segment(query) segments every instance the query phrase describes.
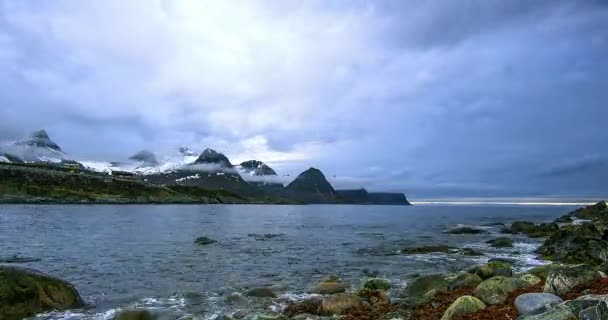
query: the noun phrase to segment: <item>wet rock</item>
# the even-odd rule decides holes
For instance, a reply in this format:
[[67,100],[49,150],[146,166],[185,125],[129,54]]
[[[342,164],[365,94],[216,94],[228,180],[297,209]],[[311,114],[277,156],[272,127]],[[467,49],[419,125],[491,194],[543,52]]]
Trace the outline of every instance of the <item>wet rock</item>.
[[480,284],[483,280],[477,275],[465,272],[463,272],[448,281],[448,288],[450,291],[463,288],[470,287],[475,287]]
[[485,303],[491,305],[500,304],[505,302],[509,294],[513,292],[519,288],[518,279],[503,277],[505,276],[496,276],[486,280],[477,286],[477,287],[473,292],[474,296],[480,299]]
[[37,313],[53,310],[64,310],[83,306],[83,302],[75,287],[66,281],[50,276],[34,270],[14,267],[0,266],[0,319],[7,320],[20,319],[31,316]]
[[469,227],[456,227],[458,228],[453,228],[445,232],[445,233],[450,234],[485,234],[490,233],[486,230],[477,228]]
[[548,310],[562,302],[562,299],[559,297],[549,293],[527,293],[518,296],[515,300],[514,305],[520,315],[524,316],[540,314]]
[[147,310],[143,309],[134,309],[130,310],[125,310],[120,312],[114,316],[114,320],[151,320],[153,319],[153,315]]
[[523,221],[517,221],[512,223],[510,228],[503,229],[502,233],[520,234],[524,234],[532,238],[545,237],[549,236],[560,228],[556,223],[545,223],[537,225],[531,222]]
[[453,251],[457,251],[458,249],[457,248],[444,245],[434,245],[430,246],[414,247],[409,248],[405,248],[400,250],[400,253],[408,255],[409,254],[417,254],[440,253],[447,253]]
[[579,219],[590,220],[608,220],[608,207],[605,201],[601,201],[593,205],[588,206],[584,208],[578,209],[574,211],[566,216],[570,218],[574,217]]
[[38,258],[21,257],[16,255],[15,255],[7,257],[0,257],[0,263],[22,263],[37,262],[42,260]]
[[248,290],[246,293],[247,296],[254,297],[265,298],[263,297],[270,298],[275,298],[276,294],[269,288],[255,288]]
[[195,244],[200,245],[200,246],[207,245],[215,243],[217,243],[217,241],[204,236],[203,237],[199,237],[195,240]]
[[563,226],[544,242],[543,244],[537,251],[543,258],[564,263],[573,264],[582,263],[594,266],[603,264],[608,258],[608,242],[603,239],[603,233],[592,222],[579,225],[575,225]]
[[560,268],[552,271],[548,274],[543,291],[545,292],[552,293],[559,295],[563,295],[571,291],[576,286],[588,283],[599,277],[599,273],[591,267],[587,265],[575,265]]
[[548,274],[553,270],[557,269],[561,267],[560,265],[552,264],[546,264],[548,265],[543,265],[535,267],[527,271],[530,274],[534,275],[538,277],[542,280],[546,279]]
[[511,277],[513,273],[512,270],[512,264],[506,262],[500,261],[491,261],[486,264],[471,269],[472,273],[474,273],[483,279],[487,279],[491,278],[495,276],[500,276]]
[[244,319],[249,320],[288,320],[288,318],[282,315],[273,315],[261,313],[255,313],[250,315],[249,315]]
[[560,307],[565,307],[569,309],[573,314],[578,314],[585,309],[592,307],[596,307],[602,300],[606,299],[605,296],[599,295],[585,295],[573,300],[566,301],[561,304],[560,303]]
[[333,275],[323,280],[316,286],[310,291],[311,293],[322,294],[331,294],[342,293],[346,291],[347,285],[340,281],[337,277]]
[[319,308],[319,315],[338,315],[342,313],[346,310],[350,308],[356,308],[362,306],[362,301],[357,295],[342,293],[332,295],[328,296],[323,299]]
[[482,252],[474,250],[475,249],[469,248],[464,248],[459,252],[463,255],[468,256],[483,256],[484,254]]
[[407,286],[401,296],[408,297],[421,297],[428,293],[428,292],[432,290],[443,291],[447,291],[447,282],[444,275],[438,274],[433,275],[429,275],[418,278],[411,283]]
[[472,313],[482,310],[486,308],[485,304],[477,298],[470,296],[462,296],[455,300],[445,312],[440,320],[450,320],[455,317]]
[[389,290],[391,286],[390,282],[384,279],[378,278],[371,278],[373,279],[368,279],[364,282],[363,287],[363,289],[367,289],[376,290],[376,289],[385,291]]
[[242,294],[237,292],[234,292],[226,297],[225,299],[226,303],[234,305],[243,305],[248,303],[248,299]]
[[493,247],[498,248],[504,248],[513,247],[513,241],[511,238],[505,237],[500,237],[498,238],[486,241],[486,243]]

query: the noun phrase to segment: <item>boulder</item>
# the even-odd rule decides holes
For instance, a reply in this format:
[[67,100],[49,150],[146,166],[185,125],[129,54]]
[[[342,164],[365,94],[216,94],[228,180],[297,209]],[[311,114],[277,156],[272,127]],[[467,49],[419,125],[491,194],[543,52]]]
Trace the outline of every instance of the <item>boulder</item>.
[[517,221],[512,223],[510,228],[503,229],[502,233],[520,234],[524,234],[532,238],[545,237],[549,236],[560,228],[557,223],[545,223],[537,225],[531,222],[523,221]]
[[520,275],[519,279],[528,286],[533,286],[543,281],[538,277],[532,274],[525,274],[521,276]]
[[309,291],[312,293],[321,294],[331,294],[342,293],[346,291],[347,285],[340,281],[337,277],[333,275],[323,280],[313,288]]
[[555,308],[546,312],[536,315],[521,317],[521,320],[577,320],[577,318],[571,311],[566,308]]
[[548,274],[553,270],[557,269],[561,267],[561,265],[555,264],[545,264],[547,265],[536,266],[526,272],[529,274],[531,274],[536,276],[542,280],[546,279]]
[[477,312],[486,308],[485,304],[477,298],[470,296],[461,296],[452,303],[442,316],[441,320],[450,320],[457,316],[464,315]]
[[453,251],[457,251],[458,249],[454,247],[452,247],[445,245],[429,245],[431,246],[412,247],[401,249],[399,252],[402,254],[417,254],[438,253],[447,253]]
[[605,201],[601,201],[593,205],[588,206],[584,208],[578,209],[574,211],[567,215],[569,217],[574,217],[579,219],[592,220],[608,220],[608,209],[607,205]]
[[390,289],[391,285],[389,281],[384,279],[378,278],[370,278],[372,279],[367,279],[363,284],[363,289],[367,289],[376,290],[376,289],[386,291]]
[[502,276],[496,276],[481,282],[473,292],[474,296],[480,299],[485,303],[491,305],[500,304],[504,303],[510,294],[515,291],[519,288],[518,279],[510,278]]
[[276,297],[276,294],[269,288],[255,288],[248,290],[245,294],[250,297],[254,297],[263,298],[263,297],[274,298]]
[[319,308],[319,313],[322,315],[338,315],[342,313],[346,310],[350,308],[359,307],[362,305],[362,301],[357,295],[342,293],[332,295],[328,296],[323,299]]
[[525,316],[540,314],[548,310],[562,302],[562,299],[559,297],[549,293],[527,293],[518,296],[515,300],[514,305],[520,315]]
[[293,317],[300,314],[318,314],[319,308],[323,300],[319,298],[312,298],[299,302],[294,302],[289,304],[285,309],[284,314],[289,317]]
[[569,309],[573,314],[578,314],[582,311],[589,308],[598,306],[597,305],[603,300],[607,297],[600,295],[585,295],[573,300],[566,301],[560,304],[560,307],[564,307]]
[[371,305],[388,304],[390,304],[390,298],[386,292],[382,290],[376,289],[377,290],[368,289],[364,289],[358,292],[358,296],[365,300],[367,302]]
[[153,315],[147,310],[143,309],[134,309],[130,310],[125,310],[121,311],[114,316],[114,320],[151,320],[153,319]]
[[595,306],[582,310],[578,313],[578,319],[581,320],[601,320],[598,316],[597,308],[598,307]]
[[429,275],[418,278],[408,285],[402,295],[406,297],[421,297],[428,293],[428,292],[432,290],[443,291],[447,291],[447,282],[444,275],[438,274]]
[[475,287],[480,284],[483,280],[477,275],[465,272],[463,272],[448,281],[448,288],[450,291],[463,288],[470,287]]
[[513,247],[513,239],[506,237],[500,237],[498,238],[486,241],[490,246],[497,248],[504,248]]
[[586,223],[579,225],[572,225],[564,226],[550,236],[536,252],[544,258],[548,260],[558,261],[562,263],[574,264],[581,263],[592,265],[600,265],[608,260],[608,242],[603,239],[603,232],[600,231],[594,223]]
[[575,265],[560,268],[552,271],[548,274],[543,291],[549,293],[553,293],[559,295],[563,295],[571,291],[576,286],[588,283],[599,277],[599,273],[591,267],[587,265]]
[[500,276],[511,277],[513,273],[512,270],[512,265],[509,263],[501,261],[491,261],[486,264],[480,266],[473,269],[474,273],[483,279],[488,279],[495,276]]
[[64,310],[83,306],[83,302],[77,290],[68,282],[45,274],[35,270],[14,267],[0,266],[0,319],[7,320],[19,320],[33,315],[37,313],[54,310]]

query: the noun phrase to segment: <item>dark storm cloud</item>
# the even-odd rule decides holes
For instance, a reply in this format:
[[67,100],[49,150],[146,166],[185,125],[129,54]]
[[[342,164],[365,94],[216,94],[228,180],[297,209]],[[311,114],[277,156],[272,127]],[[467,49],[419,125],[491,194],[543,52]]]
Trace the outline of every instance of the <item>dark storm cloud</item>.
[[208,146],[224,152],[235,162],[256,158],[269,163],[282,174],[295,175],[310,166],[319,167],[339,185],[347,187],[365,186],[372,190],[405,191],[416,197],[608,196],[605,146],[608,142],[605,128],[608,73],[608,1],[308,1],[161,2],[145,1],[58,1],[54,5],[0,0],[0,141],[11,140],[43,127],[64,150],[80,159],[122,160],[142,149],[168,153],[183,145],[199,151]]

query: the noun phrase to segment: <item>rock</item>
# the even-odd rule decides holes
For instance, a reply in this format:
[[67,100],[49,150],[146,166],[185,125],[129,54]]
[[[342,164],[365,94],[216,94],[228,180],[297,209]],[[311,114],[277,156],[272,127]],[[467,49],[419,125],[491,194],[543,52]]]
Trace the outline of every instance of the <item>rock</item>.
[[607,300],[603,300],[601,301],[600,301],[597,307],[597,311],[598,319],[601,320],[608,320],[608,302]]
[[444,245],[434,245],[430,246],[414,247],[409,248],[405,248],[400,250],[399,253],[404,254],[416,254],[439,253],[447,253],[451,251],[457,251],[457,248]]
[[578,314],[585,309],[592,307],[596,307],[604,298],[604,296],[592,295],[585,295],[573,300],[566,301],[560,304],[560,307],[564,307],[569,309],[573,314]]
[[249,320],[287,320],[289,319],[282,315],[272,315],[261,313],[255,313],[250,315],[249,315],[244,319]]
[[319,298],[313,298],[309,299],[299,302],[294,302],[289,304],[285,309],[284,314],[289,317],[293,317],[299,314],[318,314],[320,306],[323,300]]
[[19,319],[31,316],[37,313],[54,310],[64,310],[83,306],[83,302],[75,287],[66,281],[47,275],[35,270],[14,267],[0,266],[0,319],[6,320]]
[[527,284],[527,286],[533,286],[543,281],[538,277],[532,274],[523,274],[519,279],[523,281],[523,282]]
[[485,255],[481,252],[475,250],[471,248],[464,248],[460,251],[462,255],[469,256],[482,256]]
[[421,277],[415,280],[410,284],[406,288],[402,295],[406,297],[421,297],[428,293],[428,292],[432,290],[443,291],[447,291],[447,284],[446,280],[444,276],[440,274],[435,274]]
[[477,275],[465,272],[464,272],[453,278],[448,281],[448,288],[450,291],[463,288],[470,287],[475,287],[480,284],[483,280]]
[[262,298],[263,297],[275,298],[276,294],[269,288],[254,288],[247,291],[246,295],[252,297],[258,297]]
[[546,279],[548,274],[553,270],[557,269],[561,267],[560,265],[552,264],[546,264],[548,265],[543,265],[535,267],[527,271],[528,273],[536,276],[542,280]]
[[379,304],[390,304],[390,298],[387,294],[387,293],[382,290],[376,289],[377,290],[368,289],[364,289],[358,292],[358,296],[368,302],[371,306]]
[[450,320],[454,317],[468,314],[477,312],[486,308],[485,304],[477,298],[470,296],[462,296],[455,300],[445,312],[440,320]]
[[242,294],[237,292],[234,292],[226,297],[225,299],[226,303],[234,305],[241,305],[246,304],[248,303],[248,299]]
[[519,287],[517,279],[504,277],[505,276],[496,276],[481,282],[473,292],[474,296],[480,299],[485,303],[491,305],[500,304],[505,302],[510,293],[516,291]]
[[311,293],[322,294],[331,294],[342,293],[346,291],[347,285],[343,283],[335,276],[331,276],[323,280],[316,286],[310,291]]
[[147,310],[143,309],[134,309],[132,310],[127,310],[121,311],[117,314],[114,316],[114,320],[152,320],[153,318],[152,314]]
[[456,227],[458,228],[453,228],[445,232],[445,233],[452,234],[485,234],[489,233],[488,231],[481,229],[470,227]]
[[515,300],[514,305],[520,315],[524,316],[540,314],[546,311],[562,302],[562,299],[559,297],[549,293],[527,293],[518,296]]
[[566,308],[555,308],[545,312],[537,315],[522,317],[521,320],[577,320],[577,318],[571,311]]
[[217,243],[217,241],[204,236],[202,237],[200,237],[195,240],[195,244],[200,245],[207,245],[215,243]]
[[368,289],[375,290],[377,289],[385,291],[389,290],[391,286],[389,282],[387,280],[379,278],[373,278],[365,281],[363,285],[363,289]]
[[599,316],[598,315],[598,311],[596,306],[595,306],[582,310],[578,313],[578,319],[581,320],[600,320]]
[[591,267],[587,265],[577,265],[573,266],[563,267],[552,271],[548,274],[543,291],[545,292],[552,293],[559,295],[563,295],[571,291],[576,286],[588,283],[599,277],[599,273]]
[[361,299],[357,295],[342,293],[332,295],[328,296],[323,299],[319,308],[319,315],[338,315],[350,308],[361,307],[362,303]]
[[588,264],[593,266],[600,265],[608,260],[608,241],[603,240],[603,232],[592,223],[586,223],[579,225],[572,225],[564,226],[550,236],[536,252],[546,259],[571,264],[576,264],[581,263]]
[[488,279],[495,276],[499,276],[512,277],[512,266],[510,263],[499,261],[491,261],[486,264],[480,266],[474,270],[474,273],[483,279]]
[[601,201],[593,205],[591,205],[584,208],[578,209],[568,214],[568,217],[574,217],[579,219],[592,220],[604,220],[608,219],[608,209],[607,205],[605,201]]
[[531,222],[523,221],[517,221],[512,223],[511,227],[503,229],[502,233],[523,234],[533,238],[544,237],[549,236],[560,228],[556,223],[545,223],[537,225]]
[[489,240],[485,243],[487,243],[491,246],[497,248],[502,248],[513,247],[513,241],[511,238],[505,237],[501,237],[495,239]]

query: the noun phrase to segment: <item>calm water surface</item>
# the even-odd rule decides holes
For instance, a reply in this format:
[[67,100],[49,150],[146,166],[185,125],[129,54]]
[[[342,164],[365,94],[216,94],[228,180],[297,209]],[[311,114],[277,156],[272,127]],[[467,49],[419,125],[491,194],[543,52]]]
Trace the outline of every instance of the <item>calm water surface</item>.
[[[349,281],[354,289],[367,275],[377,275],[391,279],[397,290],[416,274],[456,271],[495,256],[512,256],[518,258],[518,267],[524,268],[537,263],[532,252],[539,242],[518,236],[515,249],[489,249],[484,242],[497,236],[499,227],[491,225],[501,222],[508,223],[516,220],[549,221],[572,210],[566,206],[338,206],[326,205],[294,206],[218,205],[195,206],[169,205],[107,206],[40,206],[9,205],[0,207],[0,256],[16,255],[41,259],[40,261],[22,264],[63,278],[73,283],[90,304],[90,308],[63,313],[42,315],[39,319],[108,319],[117,308],[148,307],[173,315],[174,319],[187,315],[208,319],[240,309],[278,308],[285,300],[306,292],[313,284],[329,274],[336,274]],[[486,257],[474,258],[451,254],[406,256],[394,254],[399,248],[432,244],[447,244],[452,246],[476,248],[487,253]],[[261,286],[271,286],[281,295],[280,299],[252,301],[246,305],[234,306],[223,302],[227,294]],[[457,225],[483,226],[492,233],[486,235],[449,235],[442,232]],[[217,244],[201,247],[192,242],[201,235],[218,240]]]

